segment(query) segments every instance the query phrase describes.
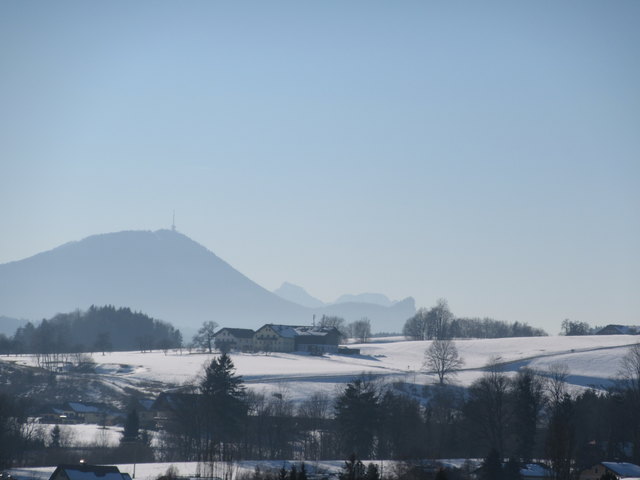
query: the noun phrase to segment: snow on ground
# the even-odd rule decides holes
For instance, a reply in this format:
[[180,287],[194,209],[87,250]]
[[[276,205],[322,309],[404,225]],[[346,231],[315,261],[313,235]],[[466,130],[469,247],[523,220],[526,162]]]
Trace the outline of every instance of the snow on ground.
[[[59,425],[62,445],[71,444],[75,446],[95,446],[112,447],[118,445],[122,436],[122,428],[118,427],[108,426],[104,427],[96,424],[72,424],[64,425]],[[50,438],[50,432],[55,426],[51,424],[43,424],[45,431],[45,438]]]
[[[117,465],[121,472],[128,473],[136,480],[154,480],[165,473],[169,467],[174,467],[177,471],[179,476],[195,478],[200,477],[214,477],[225,478],[227,474],[234,480],[241,476],[253,474],[257,465],[263,471],[270,470],[277,471],[284,466],[288,471],[294,464],[299,467],[300,461],[280,460],[272,460],[270,461],[242,461],[232,464],[227,464],[223,462],[218,462],[213,465],[204,463],[192,462],[154,463],[124,464]],[[8,471],[16,480],[48,480],[56,467],[15,468]],[[344,460],[326,460],[305,462],[307,473],[338,473],[344,465]],[[377,460],[372,462],[378,466],[382,473],[395,469],[399,462],[386,460]],[[467,460],[461,459],[437,460],[442,465],[450,467],[460,468]],[[472,464],[478,466],[481,461],[472,459]],[[370,462],[364,461],[365,465]]]
[[[276,391],[285,392],[294,400],[302,400],[319,389],[330,393],[362,373],[392,381],[400,380],[421,385],[434,381],[434,376],[423,373],[424,352],[431,342],[427,341],[403,341],[385,338],[382,342],[348,345],[360,349],[361,355],[335,355],[313,356],[305,354],[263,353],[251,354],[233,353],[232,358],[237,370],[251,389],[268,393]],[[620,362],[629,346],[639,341],[638,337],[620,335],[567,337],[559,336],[474,340],[468,339],[455,341],[459,352],[465,363],[455,380],[462,385],[468,385],[481,376],[484,368],[492,359],[500,363],[503,370],[512,373],[525,366],[545,371],[556,362],[566,364],[569,370],[569,383],[580,387],[607,385],[619,370]],[[161,382],[173,387],[194,381],[214,355],[183,352],[115,352],[104,355],[94,354],[93,358],[104,380],[116,388]],[[5,357],[0,360],[34,365],[36,360],[32,356]]]

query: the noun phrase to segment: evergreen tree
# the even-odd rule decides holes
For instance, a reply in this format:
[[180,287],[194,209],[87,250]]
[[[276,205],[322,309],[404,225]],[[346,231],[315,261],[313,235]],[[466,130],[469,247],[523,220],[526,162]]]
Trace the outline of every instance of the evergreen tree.
[[129,413],[125,422],[123,434],[121,442],[133,442],[138,441],[139,437],[139,417],[136,408],[133,408]]
[[490,450],[487,456],[483,461],[481,468],[481,472],[480,477],[481,480],[503,480],[503,476],[502,463],[500,455],[498,451],[494,448]]
[[305,463],[301,463],[300,470],[298,474],[298,480],[308,480],[308,478]]
[[531,370],[526,368],[519,371],[513,383],[513,431],[515,438],[515,443],[517,456],[525,462],[529,461],[533,456],[539,416],[544,404],[544,386],[542,380]]
[[522,477],[520,473],[520,465],[518,461],[511,457],[504,467],[504,474],[503,476],[504,480],[521,480]]
[[235,367],[229,355],[224,354],[212,360],[205,369],[204,376],[200,384],[200,390],[202,394],[201,407],[205,430],[204,447],[207,460],[229,460],[231,452],[229,449],[233,439],[240,433],[240,427],[246,416],[247,411],[246,392],[242,377],[235,374]]
[[435,476],[435,480],[447,480],[448,478],[446,472],[447,471],[443,468],[439,468]]
[[298,473],[297,468],[295,464],[292,464],[290,469],[289,476],[289,480],[298,480]]
[[339,474],[339,480],[365,480],[365,468],[362,462],[358,460],[355,454],[351,454],[348,460],[346,460],[342,470]]
[[380,476],[378,467],[377,465],[373,463],[369,463],[367,466],[365,476],[365,480],[380,480]]
[[50,447],[53,448],[59,448],[60,446],[60,438],[61,434],[59,425],[56,424],[53,428],[50,434],[51,438]]
[[379,398],[375,386],[370,382],[363,379],[358,379],[348,384],[337,400],[335,407],[337,429],[341,442],[342,452],[352,452],[358,457],[367,458],[371,457],[376,434],[379,415]]
[[287,471],[284,464],[283,465],[279,471],[278,476],[278,480],[287,480]]

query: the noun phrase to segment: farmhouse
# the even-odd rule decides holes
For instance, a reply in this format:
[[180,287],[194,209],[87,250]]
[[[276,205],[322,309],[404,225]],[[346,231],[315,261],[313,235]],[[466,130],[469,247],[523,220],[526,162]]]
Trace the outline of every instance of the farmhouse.
[[254,337],[255,333],[252,329],[234,328],[223,328],[214,334],[214,341],[217,348],[222,350],[226,349],[230,350],[245,351],[252,351],[254,348]]
[[605,327],[599,330],[596,335],[640,335],[640,326],[619,325],[615,324],[610,324]]
[[614,475],[619,479],[630,478],[640,478],[640,466],[631,463],[621,462],[601,462],[588,469],[581,472],[579,476],[579,480],[598,480],[606,473],[610,473]]
[[254,339],[254,349],[259,351],[274,352],[291,352],[295,350],[295,345],[296,327],[294,326],[270,324],[266,324],[255,332]]
[[317,354],[333,352],[337,352],[340,336],[338,330],[334,327],[297,326],[270,324],[266,324],[255,332],[253,345],[255,350],[271,352],[291,352],[296,351],[307,352]]

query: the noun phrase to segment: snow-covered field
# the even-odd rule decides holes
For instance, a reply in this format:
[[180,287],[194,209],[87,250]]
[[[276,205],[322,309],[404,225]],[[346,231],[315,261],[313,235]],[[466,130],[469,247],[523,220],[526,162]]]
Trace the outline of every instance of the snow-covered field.
[[[327,355],[320,357],[298,354],[232,354],[232,359],[239,373],[251,389],[268,394],[276,391],[295,401],[303,400],[316,391],[333,392],[355,377],[364,373],[388,381],[400,381],[420,385],[436,382],[434,376],[423,372],[424,351],[431,343],[427,341],[408,341],[385,339],[383,341],[349,346],[361,349],[359,356]],[[497,362],[504,371],[512,375],[525,365],[543,373],[556,364],[565,365],[569,373],[567,381],[576,389],[592,386],[600,387],[609,385],[620,369],[621,359],[640,338],[631,336],[600,336],[568,337],[544,337],[455,341],[464,363],[463,369],[453,382],[466,387],[482,375],[487,364],[492,361]],[[143,389],[150,384],[164,383],[168,388],[195,381],[213,354],[177,352],[117,352],[93,357],[101,377],[115,388],[135,387]],[[115,444],[119,441],[121,428],[113,427],[105,430],[96,425],[72,425],[62,427],[75,444]],[[153,480],[166,471],[170,464],[136,464],[136,479]],[[46,480],[52,472],[52,468],[14,470],[15,476],[23,480]],[[202,470],[203,466],[196,463],[176,463],[180,474],[194,476],[211,474]],[[307,465],[311,469],[336,471],[343,465],[340,461]],[[0,361],[7,361],[35,366],[35,359],[29,356],[16,357],[0,357]],[[251,473],[255,467],[255,462],[241,462],[233,467],[235,473]],[[133,465],[121,465],[122,470],[133,474]],[[271,467],[280,468],[284,462],[273,461]]]
[[[300,462],[283,460],[273,460],[269,461],[242,461],[232,464],[227,464],[220,462],[213,465],[195,462],[151,463],[134,464],[123,464],[117,465],[121,472],[128,473],[137,480],[154,480],[165,473],[169,467],[174,467],[180,476],[194,478],[210,476],[224,478],[228,475],[235,480],[240,476],[251,475],[257,466],[262,470],[271,470],[276,471],[284,466],[288,471],[294,463],[297,467]],[[48,480],[56,467],[34,467],[30,468],[17,468],[7,471],[17,480]],[[308,473],[338,473],[344,465],[344,460],[328,460],[322,461],[304,462]],[[373,462],[384,472],[393,470],[398,462],[385,460],[383,461],[377,460]],[[442,466],[460,467],[464,461],[463,459],[444,459],[438,461]],[[479,465],[479,460],[472,460],[473,464]]]
[[[349,345],[360,350],[362,354],[356,356],[338,355],[313,356],[302,354],[251,354],[235,353],[231,355],[238,372],[250,388],[257,391],[286,393],[293,401],[305,399],[315,391],[322,390],[330,393],[358,375],[364,374],[390,381],[404,381],[421,385],[435,382],[435,378],[423,371],[424,350],[430,345],[430,341],[409,341],[385,339],[380,343]],[[578,387],[607,386],[618,372],[621,360],[630,346],[640,340],[637,336],[605,336],[564,337],[560,336],[472,340],[459,340],[455,342],[464,363],[463,369],[453,381],[465,387],[481,376],[484,368],[492,359],[499,362],[505,372],[516,372],[519,368],[527,366],[543,372],[558,363],[566,364],[569,372],[568,383]],[[213,355],[173,351],[167,352],[115,352],[104,355],[94,354],[93,358],[103,379],[114,388],[139,387],[160,381],[169,388],[195,381]],[[0,361],[8,361],[35,366],[35,359],[30,356],[0,357]]]

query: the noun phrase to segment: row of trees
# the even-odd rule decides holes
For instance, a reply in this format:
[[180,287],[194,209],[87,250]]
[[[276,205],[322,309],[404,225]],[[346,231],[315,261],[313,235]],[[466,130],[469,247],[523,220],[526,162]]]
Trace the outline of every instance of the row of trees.
[[319,326],[324,327],[335,327],[340,333],[342,338],[345,339],[351,338],[361,343],[365,343],[368,342],[372,334],[370,320],[365,317],[347,324],[343,317],[322,315],[318,323]]
[[409,340],[423,340],[461,338],[500,338],[534,336],[547,336],[546,332],[541,329],[535,328],[520,322],[511,323],[485,318],[456,318],[450,310],[446,300],[439,299],[436,305],[430,309],[420,308],[415,315],[407,320],[403,328],[403,335]]
[[48,320],[44,318],[38,326],[29,322],[25,326],[18,328],[13,337],[8,338],[0,334],[0,353],[9,354],[35,353],[43,356],[43,362],[56,361],[58,354],[67,354],[71,352],[102,352],[114,350],[122,351],[139,349],[143,351],[155,348],[176,348],[182,345],[182,334],[170,324],[150,317],[142,313],[132,311],[128,308],[116,308],[112,306],[96,307],[92,306],[86,311],[77,310],[71,313],[59,314]]
[[640,344],[630,350],[622,367],[620,379],[608,392],[589,390],[573,396],[566,389],[567,369],[559,365],[543,373],[522,368],[514,378],[505,374],[495,362],[488,367],[484,375],[466,390],[443,383],[422,388],[407,383],[381,384],[373,378],[361,377],[352,381],[333,399],[322,393],[317,393],[298,405],[293,403],[285,390],[268,397],[247,393],[238,377],[233,376],[233,365],[228,356],[222,355],[208,366],[198,389],[164,432],[162,458],[166,460],[232,459],[245,458],[275,459],[282,458],[313,460],[331,458],[345,458],[352,454],[361,459],[463,458],[484,457],[492,449],[502,457],[528,461],[534,458],[545,458],[561,478],[568,478],[573,469],[584,468],[604,458],[615,458],[640,462]]
[[[441,383],[422,387],[404,382],[386,384],[365,376],[354,379],[332,397],[319,391],[296,405],[285,387],[270,395],[250,393],[237,375],[230,357],[224,354],[210,361],[190,391],[177,395],[171,400],[172,414],[152,445],[140,432],[135,412],[129,412],[121,445],[106,458],[108,448],[100,452],[104,461],[131,461],[132,452],[145,453],[145,458],[168,461],[198,461],[206,463],[244,459],[288,459],[306,461],[341,458],[410,460],[424,458],[474,458],[485,457],[512,458],[515,463],[544,458],[560,479],[571,479],[576,471],[590,466],[605,458],[640,463],[640,348],[639,344],[630,349],[620,366],[620,373],[616,385],[605,392],[590,389],[573,395],[566,388],[568,370],[560,364],[543,373],[522,368],[513,378],[501,371],[498,363],[489,364],[484,374],[467,389]],[[17,462],[31,450],[44,447],[44,440],[34,437],[20,402],[0,394],[0,468]],[[52,439],[48,442],[50,451],[63,443]]]

